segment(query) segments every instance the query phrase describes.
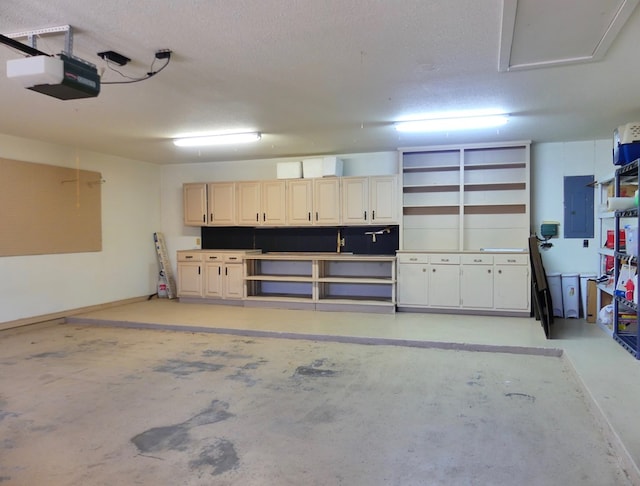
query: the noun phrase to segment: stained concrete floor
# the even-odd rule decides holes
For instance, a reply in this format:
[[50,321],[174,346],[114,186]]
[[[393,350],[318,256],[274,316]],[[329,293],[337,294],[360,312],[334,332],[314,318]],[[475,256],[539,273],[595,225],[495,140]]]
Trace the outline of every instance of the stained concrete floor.
[[[626,436],[611,428],[606,406],[596,400],[603,391],[589,386],[588,369],[577,350],[601,342],[581,320],[567,323],[571,338],[545,341],[535,320],[410,315],[382,316],[358,314],[245,309],[154,301],[78,316],[73,323],[37,325],[0,333],[0,485],[46,484],[61,485],[143,484],[200,485],[515,485],[632,485],[636,477],[616,442]],[[466,339],[449,339],[467,328]],[[623,354],[628,368],[638,364]],[[633,441],[627,450],[633,459]],[[456,330],[445,331],[457,322]]]

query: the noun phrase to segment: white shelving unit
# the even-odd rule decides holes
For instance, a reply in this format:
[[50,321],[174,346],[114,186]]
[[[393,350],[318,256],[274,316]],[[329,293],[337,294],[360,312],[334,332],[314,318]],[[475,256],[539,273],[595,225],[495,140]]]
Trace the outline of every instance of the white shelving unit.
[[[600,240],[600,246],[598,251],[599,259],[599,277],[607,276],[608,280],[597,284],[597,311],[612,302],[614,289],[614,277],[613,273],[614,261],[614,255],[613,240],[611,240],[611,245],[607,247],[607,233],[614,230],[615,222],[614,218],[615,212],[608,210],[607,205],[608,197],[614,195],[614,174],[603,178],[597,182],[598,194],[598,232]],[[598,326],[609,335],[613,335],[613,326],[603,323],[596,319]]]
[[396,293],[396,256],[356,255],[333,253],[276,253],[247,255],[245,259],[245,274],[244,278],[246,286],[245,305],[321,310],[349,310],[388,313],[395,313]]
[[401,250],[425,250],[478,251],[484,248],[527,248],[527,240],[530,230],[529,204],[530,198],[529,169],[530,141],[491,145],[485,144],[458,146],[446,146],[400,149],[400,170],[403,174],[402,189],[402,217]]

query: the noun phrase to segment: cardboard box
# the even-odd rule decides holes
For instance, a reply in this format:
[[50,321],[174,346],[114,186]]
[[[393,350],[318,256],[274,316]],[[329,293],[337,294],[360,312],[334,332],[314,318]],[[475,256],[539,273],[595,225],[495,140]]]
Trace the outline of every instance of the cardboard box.
[[303,178],[309,178],[327,177],[336,176],[342,176],[343,168],[343,160],[334,156],[327,156],[323,157],[319,157],[302,160],[303,172]]
[[[634,197],[636,189],[638,191],[638,185],[632,184],[621,184],[620,189],[620,195],[617,197]],[[615,188],[613,183],[607,187],[607,197],[614,197]]]
[[293,179],[302,177],[302,164],[299,160],[294,162],[281,162],[277,163],[277,179]]

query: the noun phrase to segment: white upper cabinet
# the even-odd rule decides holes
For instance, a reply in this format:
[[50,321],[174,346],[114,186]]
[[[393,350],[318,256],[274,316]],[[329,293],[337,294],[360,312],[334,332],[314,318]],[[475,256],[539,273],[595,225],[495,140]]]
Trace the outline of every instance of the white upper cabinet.
[[184,224],[188,226],[202,226],[206,225],[207,219],[207,188],[205,183],[190,183],[183,186],[183,200]]
[[207,213],[209,225],[226,226],[232,226],[236,224],[235,213],[235,182],[222,182],[220,183],[209,183],[207,188],[208,198],[208,209]]

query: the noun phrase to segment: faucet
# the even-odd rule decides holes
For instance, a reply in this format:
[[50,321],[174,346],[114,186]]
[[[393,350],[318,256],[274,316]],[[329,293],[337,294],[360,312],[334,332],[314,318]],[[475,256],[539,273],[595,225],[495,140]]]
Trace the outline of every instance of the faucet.
[[391,231],[389,227],[376,231],[365,232],[364,234],[367,235],[371,235],[372,237],[372,242],[375,243],[376,241],[376,235],[380,235],[385,233],[389,234]]

